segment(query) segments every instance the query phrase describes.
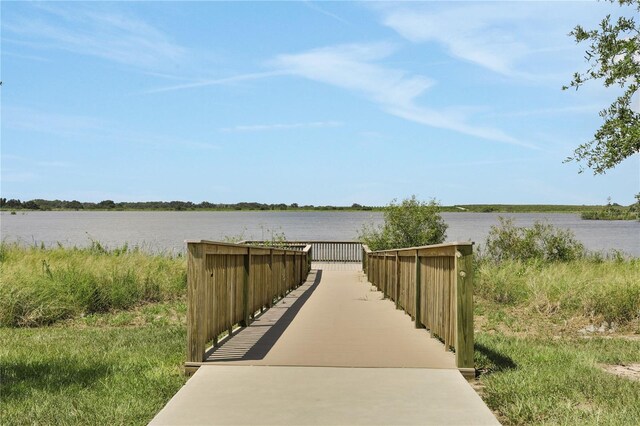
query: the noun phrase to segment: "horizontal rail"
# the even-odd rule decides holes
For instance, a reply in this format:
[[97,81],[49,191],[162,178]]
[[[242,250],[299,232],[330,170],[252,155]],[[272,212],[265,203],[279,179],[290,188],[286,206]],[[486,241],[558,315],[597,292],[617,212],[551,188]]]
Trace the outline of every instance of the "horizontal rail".
[[459,242],[391,250],[371,251],[367,245],[362,245],[362,258],[363,268],[370,282],[396,303],[396,307],[403,310],[414,319],[416,327],[429,329],[431,335],[443,340],[446,348],[454,348],[457,367],[467,376],[474,374],[473,297],[473,243],[468,242],[460,243]]
[[[357,241],[283,241],[280,245],[289,249],[299,250],[308,245],[312,246],[312,256],[310,260],[320,262],[362,262],[362,243]],[[268,241],[243,241],[244,244],[251,244],[260,246],[272,243]]]
[[219,335],[228,330],[230,335],[235,324],[247,326],[256,312],[261,311],[272,306],[273,302],[304,282],[310,270],[312,246],[308,245],[298,251],[279,247],[258,247],[246,244],[223,243],[203,240],[186,241],[188,257],[187,280],[187,363],[200,362],[204,360],[209,345],[216,346]]

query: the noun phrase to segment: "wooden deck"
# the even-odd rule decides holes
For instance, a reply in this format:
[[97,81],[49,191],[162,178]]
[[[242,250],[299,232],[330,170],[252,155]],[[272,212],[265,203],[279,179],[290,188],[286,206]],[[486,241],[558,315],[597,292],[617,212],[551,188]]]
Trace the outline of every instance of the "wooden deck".
[[431,338],[425,329],[416,329],[409,316],[397,309],[392,301],[383,299],[382,294],[368,283],[364,274],[356,266],[349,266],[352,270],[337,270],[313,269],[304,285],[296,289],[210,354],[204,364],[293,366],[448,368],[456,369],[454,354],[445,350],[440,341]]
[[415,327],[414,321],[368,282],[359,265],[315,264],[306,281],[245,327],[237,330],[214,350],[209,352],[203,362],[190,364],[201,367],[183,388],[155,418],[151,424],[489,424],[499,424],[491,412],[457,370],[454,354],[424,329]]

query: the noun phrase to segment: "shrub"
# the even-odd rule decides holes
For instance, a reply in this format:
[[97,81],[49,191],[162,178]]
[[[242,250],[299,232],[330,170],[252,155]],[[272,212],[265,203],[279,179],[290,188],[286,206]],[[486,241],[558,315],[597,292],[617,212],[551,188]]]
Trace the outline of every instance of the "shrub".
[[397,204],[395,199],[384,209],[384,226],[376,228],[372,225],[364,225],[359,234],[359,239],[372,250],[380,250],[411,247],[442,243],[446,236],[447,225],[439,214],[440,205],[433,199],[428,202],[423,202],[416,199],[414,194],[410,197]]
[[499,217],[500,225],[491,227],[486,243],[486,251],[484,255],[490,259],[497,262],[508,260],[530,261],[535,260],[548,262],[576,260],[582,258],[586,253],[583,244],[576,240],[573,233],[569,230],[555,228],[554,226],[536,221],[532,227],[516,227],[511,219]]

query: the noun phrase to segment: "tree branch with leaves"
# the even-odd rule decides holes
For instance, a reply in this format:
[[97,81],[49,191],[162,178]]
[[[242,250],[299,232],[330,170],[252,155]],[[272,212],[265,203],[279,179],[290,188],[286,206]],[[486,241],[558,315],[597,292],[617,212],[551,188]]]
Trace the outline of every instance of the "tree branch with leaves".
[[[609,14],[601,22],[597,29],[587,30],[578,25],[569,35],[575,38],[576,43],[589,42],[585,57],[589,67],[587,71],[582,73],[576,72],[569,86],[564,86],[563,91],[572,87],[577,90],[589,80],[602,80],[605,87],[618,86],[623,89],[623,93],[608,107],[599,112],[604,122],[594,135],[594,139],[577,147],[573,156],[567,158],[565,162],[586,162],[587,167],[591,168],[595,174],[603,174],[634,154],[640,152],[640,92],[640,23],[636,21],[638,15],[629,17],[621,16],[614,20]],[[640,0],[609,0],[613,3],[618,3],[622,7],[630,7],[632,11],[640,12]],[[581,166],[580,173],[584,170]]]

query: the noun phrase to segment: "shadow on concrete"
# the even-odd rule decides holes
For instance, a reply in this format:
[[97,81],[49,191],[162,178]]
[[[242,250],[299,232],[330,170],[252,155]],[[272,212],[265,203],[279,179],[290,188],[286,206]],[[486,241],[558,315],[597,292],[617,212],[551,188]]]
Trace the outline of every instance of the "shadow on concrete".
[[279,339],[294,319],[304,304],[311,296],[321,281],[322,275],[322,269],[311,271],[310,275],[316,273],[311,283],[307,282],[291,292],[260,316],[247,327],[240,331],[211,352],[207,358],[207,362],[217,363],[258,360],[263,359]]

